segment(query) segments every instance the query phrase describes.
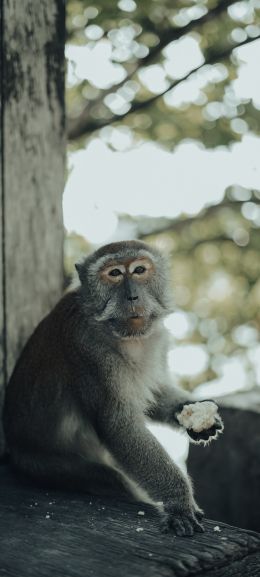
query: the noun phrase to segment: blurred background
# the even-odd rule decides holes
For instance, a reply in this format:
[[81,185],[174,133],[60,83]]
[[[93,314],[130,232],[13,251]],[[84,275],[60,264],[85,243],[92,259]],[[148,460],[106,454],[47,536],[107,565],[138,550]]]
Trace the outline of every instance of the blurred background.
[[260,82],[259,73],[260,51],[260,1],[169,0],[137,1],[132,0],[104,1],[67,0],[67,37],[66,50],[67,68],[68,172],[63,202],[64,220],[66,229],[65,266],[68,280],[73,274],[74,262],[100,245],[119,239],[138,238],[154,243],[169,254],[172,265],[172,282],[176,311],[165,321],[172,337],[172,349],[168,355],[174,381],[191,390],[197,387],[197,395],[205,398],[253,388],[260,384],[259,306],[260,298]]

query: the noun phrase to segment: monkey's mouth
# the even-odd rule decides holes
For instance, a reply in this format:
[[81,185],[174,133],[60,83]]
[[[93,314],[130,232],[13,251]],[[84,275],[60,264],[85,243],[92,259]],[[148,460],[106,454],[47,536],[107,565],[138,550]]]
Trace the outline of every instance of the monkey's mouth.
[[145,319],[143,315],[139,315],[135,314],[137,315],[131,315],[131,316],[127,318],[127,324],[134,328],[134,327],[139,328],[143,327],[145,322]]
[[127,317],[128,318],[144,318],[144,308],[140,305],[134,305],[132,302],[131,304],[128,308],[127,306],[127,313],[126,311]]
[[127,316],[128,320],[129,319],[144,318],[144,314],[143,314],[139,312],[130,312],[132,313]]
[[120,338],[129,338],[145,336],[149,328],[150,324],[150,320],[144,314],[138,313],[133,313],[131,314],[127,314],[122,318],[110,318],[109,320],[112,331],[114,335]]
[[144,323],[145,321],[145,316],[140,314],[130,314],[132,315],[127,315],[124,317],[119,318],[111,317],[109,320],[109,321],[113,326],[113,324],[124,323],[128,324],[129,323],[136,323],[134,322]]

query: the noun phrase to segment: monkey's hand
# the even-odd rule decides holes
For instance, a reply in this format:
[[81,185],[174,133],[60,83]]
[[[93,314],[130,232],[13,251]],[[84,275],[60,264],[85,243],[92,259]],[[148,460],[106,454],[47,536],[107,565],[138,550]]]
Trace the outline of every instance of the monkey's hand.
[[206,445],[212,440],[218,437],[219,433],[223,432],[224,427],[223,422],[218,412],[218,407],[214,401],[202,401],[198,402],[188,403],[183,406],[181,411],[176,413],[176,417],[180,425],[185,428],[192,442]]
[[183,507],[180,503],[174,501],[170,501],[165,504],[161,527],[163,532],[166,533],[170,531],[174,532],[177,536],[192,536],[196,532],[204,532],[204,528],[200,521],[203,515],[202,511],[196,504]]

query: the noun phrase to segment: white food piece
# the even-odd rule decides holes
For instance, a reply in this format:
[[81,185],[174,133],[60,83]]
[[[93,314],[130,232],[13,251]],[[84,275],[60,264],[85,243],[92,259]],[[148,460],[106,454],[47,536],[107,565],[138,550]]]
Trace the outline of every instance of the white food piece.
[[145,512],[143,511],[138,511],[138,515],[143,516],[145,515]]
[[138,532],[144,531],[143,530],[143,528],[140,527],[135,530]]
[[219,526],[215,526],[214,529],[215,532],[221,532],[221,530]]
[[214,402],[210,401],[203,401],[184,405],[182,411],[176,416],[180,424],[187,429],[191,429],[196,432],[200,432],[205,429],[209,429],[211,427],[215,424],[216,417],[218,414],[218,407]]

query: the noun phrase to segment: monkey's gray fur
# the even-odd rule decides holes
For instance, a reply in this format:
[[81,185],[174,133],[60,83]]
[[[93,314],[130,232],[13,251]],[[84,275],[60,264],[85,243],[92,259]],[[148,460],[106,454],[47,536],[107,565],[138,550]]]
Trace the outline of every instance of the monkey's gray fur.
[[[167,370],[167,333],[162,321],[171,309],[171,295],[167,260],[156,250],[137,240],[110,244],[101,248],[76,266],[80,280],[80,286],[65,295],[51,312],[39,325],[29,340],[16,366],[7,389],[4,413],[4,426],[12,464],[15,469],[32,477],[42,483],[52,486],[80,489],[93,493],[151,502],[160,509],[164,528],[171,529],[176,533],[190,535],[203,529],[199,522],[201,511],[195,502],[190,481],[184,476],[146,426],[146,418],[178,426],[176,415],[189,400],[187,395],[172,387]],[[202,432],[207,438],[217,432],[218,424],[209,434]]]

